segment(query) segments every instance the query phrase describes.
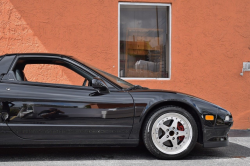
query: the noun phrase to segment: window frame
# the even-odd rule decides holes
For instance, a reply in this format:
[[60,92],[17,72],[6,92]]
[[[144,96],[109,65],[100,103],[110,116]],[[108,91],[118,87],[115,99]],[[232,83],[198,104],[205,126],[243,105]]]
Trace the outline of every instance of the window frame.
[[[6,80],[1,80],[1,82],[13,83],[15,84],[28,85],[37,86],[48,87],[61,88],[74,89],[89,90],[93,90],[95,89],[91,86],[84,86],[72,85],[66,84],[48,83],[41,82],[23,81],[18,81],[17,82],[16,77],[13,71],[19,59],[24,58],[37,58],[52,59],[56,59],[66,62],[64,63],[69,63],[69,64],[79,68],[84,71],[91,75],[94,75],[88,72],[84,69],[68,61],[68,60],[58,56],[48,56],[44,55],[44,56],[21,55],[21,56],[16,57],[11,66],[8,72],[8,74],[10,74],[12,73],[15,78],[16,79],[12,81]],[[76,71],[71,70],[74,72]]]
[[[48,61],[57,60],[58,60],[65,63],[66,64],[70,65],[72,68],[68,67],[65,65],[56,64],[52,63],[33,63],[29,64],[29,63],[24,66],[24,70],[27,65],[44,65],[42,64],[53,65],[63,67],[73,72],[84,79],[82,83],[83,84],[85,79],[87,79],[88,82],[90,80],[86,77],[77,72],[76,70],[80,70],[87,74],[92,76],[93,78],[93,75],[88,73],[82,69],[75,65],[71,63],[70,63],[67,61],[60,59],[53,58],[49,59],[47,58]],[[46,82],[36,82],[38,83],[52,84],[59,85],[73,86],[84,87],[91,87],[89,86],[78,85],[72,84],[56,83]],[[22,82],[35,82],[37,81],[31,81],[28,80],[24,81],[19,81]],[[17,66],[13,66],[12,72],[14,72],[13,69]],[[15,79],[17,80],[15,73],[14,75]],[[75,69],[72,69],[73,67]],[[21,59],[23,58],[18,58]],[[76,69],[77,68],[79,69]]]
[[[118,5],[118,77],[125,80],[170,80],[171,78],[171,20],[172,16],[171,11],[171,3],[145,3],[123,2],[119,2]],[[168,35],[169,39],[169,77],[167,78],[150,78],[142,77],[144,78],[136,77],[121,77],[120,74],[120,6],[123,5],[131,5],[135,6],[137,5],[154,6],[164,6],[169,7],[169,37]]]
[[[79,61],[71,56],[67,56],[58,54],[38,53],[29,53],[25,54],[14,54],[9,56],[14,57],[10,59],[9,58],[10,62],[8,69],[2,77],[0,77],[0,83],[3,83],[14,84],[39,86],[61,88],[61,86],[65,86],[63,88],[79,89],[83,89],[84,87],[82,86],[77,86],[62,84],[55,84],[58,86],[48,85],[49,83],[32,82],[26,81],[17,81],[15,76],[13,72],[12,71],[16,64],[19,58],[30,57],[49,58],[55,58],[66,61],[80,68],[88,73],[90,73],[89,74],[102,79],[108,86],[108,87],[111,92],[123,91],[123,88],[118,85],[99,73],[92,69],[86,64]],[[15,79],[15,80],[10,79],[9,76],[13,76]],[[84,86],[88,88],[90,87]],[[42,84],[47,84],[45,85]]]

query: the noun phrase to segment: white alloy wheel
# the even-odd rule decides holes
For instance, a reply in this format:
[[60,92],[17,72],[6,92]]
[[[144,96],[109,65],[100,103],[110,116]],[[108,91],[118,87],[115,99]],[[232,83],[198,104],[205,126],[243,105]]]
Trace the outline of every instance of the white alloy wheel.
[[158,151],[159,149],[162,153],[174,155],[172,154],[178,154],[182,152],[187,149],[191,142],[192,138],[192,127],[190,123],[187,119],[187,118],[182,115],[178,113],[168,113],[161,115],[154,123],[151,132],[152,139],[154,144],[157,147]]
[[160,159],[178,159],[182,158],[191,152],[195,145],[197,141],[198,137],[198,128],[195,119],[191,113],[186,110],[180,107],[176,106],[163,106],[151,112],[146,118],[144,122],[143,127],[142,137],[145,145],[148,150],[155,156]]

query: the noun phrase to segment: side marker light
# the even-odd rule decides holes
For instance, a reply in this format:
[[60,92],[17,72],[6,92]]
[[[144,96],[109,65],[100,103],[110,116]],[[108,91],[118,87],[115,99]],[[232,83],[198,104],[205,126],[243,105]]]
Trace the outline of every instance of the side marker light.
[[214,116],[212,115],[205,115],[205,120],[212,121],[214,120]]

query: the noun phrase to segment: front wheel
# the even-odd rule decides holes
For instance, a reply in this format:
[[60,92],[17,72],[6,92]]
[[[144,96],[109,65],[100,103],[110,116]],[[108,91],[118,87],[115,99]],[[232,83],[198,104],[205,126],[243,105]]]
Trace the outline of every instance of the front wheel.
[[192,150],[195,145],[197,140],[198,134],[197,126],[194,119],[190,113],[183,109],[179,107],[173,106],[166,106],[168,107],[163,107],[151,113],[147,118],[145,122],[145,125],[143,129],[143,140],[145,145],[150,152],[157,157],[161,159],[177,159],[181,158],[185,156]]

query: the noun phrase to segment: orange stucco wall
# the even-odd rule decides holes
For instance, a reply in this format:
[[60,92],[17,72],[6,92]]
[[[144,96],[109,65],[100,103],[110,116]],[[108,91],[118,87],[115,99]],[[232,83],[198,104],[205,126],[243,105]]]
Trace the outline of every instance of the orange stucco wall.
[[[172,37],[171,46],[172,52],[171,57],[172,61],[171,76],[171,80],[162,81],[152,80],[130,81],[130,82],[151,88],[176,90],[194,95],[205,99],[223,107],[228,110],[231,111],[235,120],[234,129],[243,129],[250,128],[250,72],[245,72],[243,77],[239,75],[242,68],[242,62],[250,60],[250,0],[204,0],[200,1],[194,0],[139,0],[135,2],[147,2],[172,3]],[[16,0],[0,0],[0,54],[19,52],[48,52],[66,54],[75,56],[102,69],[115,75],[118,75],[118,0]],[[66,73],[63,77],[67,77]]]

